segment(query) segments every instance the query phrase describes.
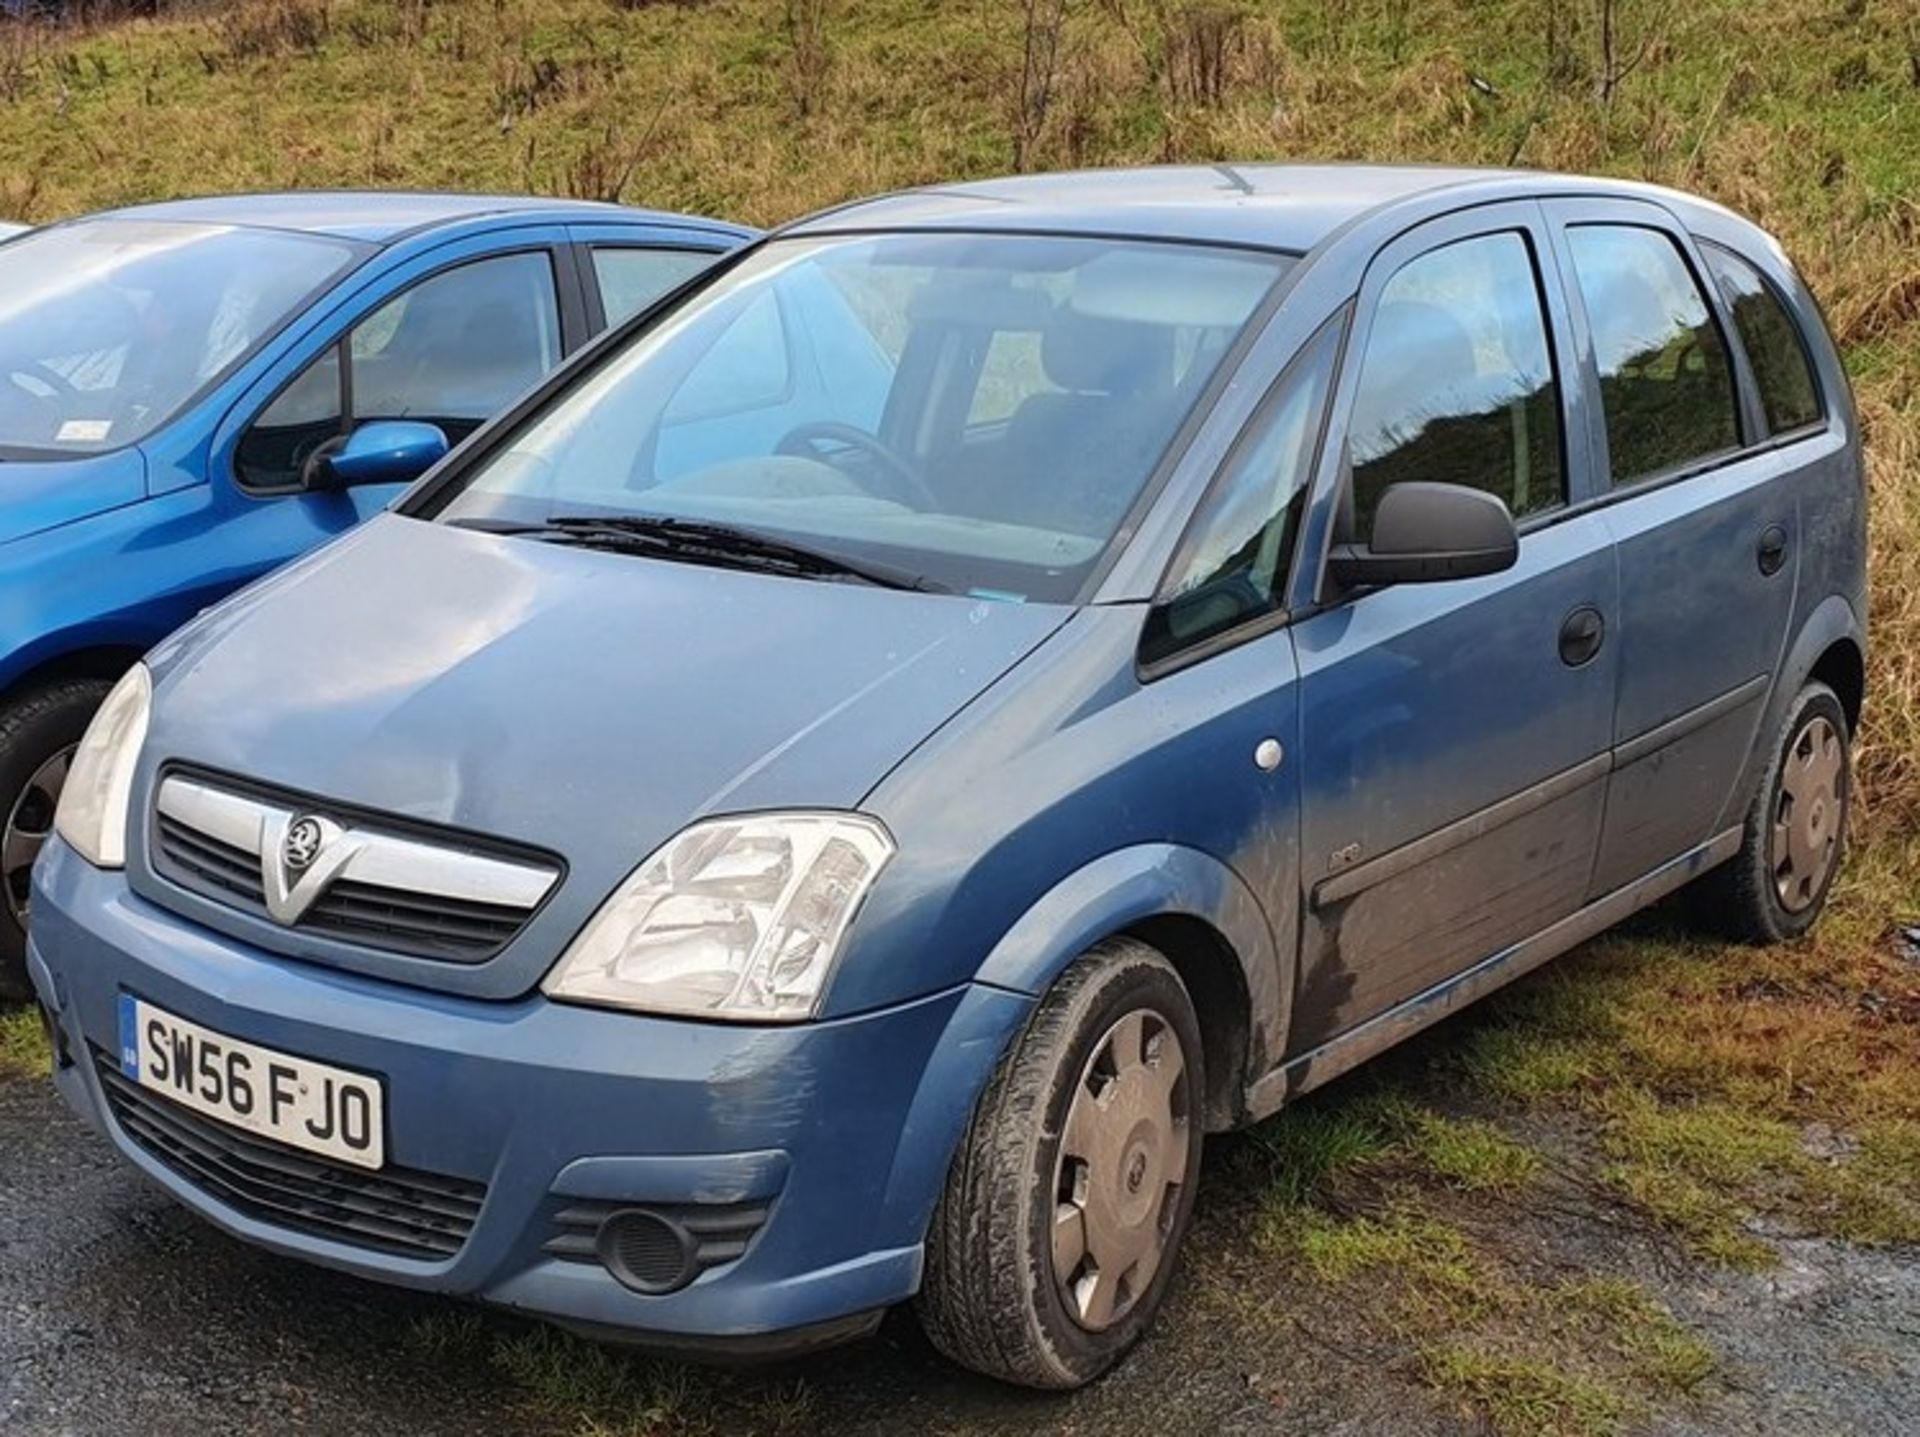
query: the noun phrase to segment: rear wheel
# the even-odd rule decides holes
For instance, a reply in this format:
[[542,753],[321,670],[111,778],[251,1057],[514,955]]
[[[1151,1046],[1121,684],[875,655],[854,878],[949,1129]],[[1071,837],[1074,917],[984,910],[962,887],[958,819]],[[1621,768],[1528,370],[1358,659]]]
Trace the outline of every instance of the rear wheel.
[[934,1345],[963,1365],[1025,1387],[1064,1389],[1090,1382],[1118,1361],[1146,1330],[1163,1300],[1192,1212],[1201,1148],[1202,1049],[1192,1003],[1176,971],[1157,951],[1132,940],[1110,940],[1080,958],[1043,999],[1023,1035],[999,1065],[957,1155],[929,1234],[926,1276],[917,1308]]
[[32,691],[0,711],[0,1000],[22,1000],[31,996],[24,966],[32,864],[53,830],[54,815],[73,753],[111,684],[97,680],[69,680]]
[[1797,694],[1774,741],[1774,753],[1744,821],[1742,847],[1734,859],[1698,881],[1690,894],[1695,915],[1708,927],[1738,941],[1769,945],[1804,935],[1819,918],[1841,864],[1851,797],[1850,736],[1845,710],[1831,688],[1812,681]]

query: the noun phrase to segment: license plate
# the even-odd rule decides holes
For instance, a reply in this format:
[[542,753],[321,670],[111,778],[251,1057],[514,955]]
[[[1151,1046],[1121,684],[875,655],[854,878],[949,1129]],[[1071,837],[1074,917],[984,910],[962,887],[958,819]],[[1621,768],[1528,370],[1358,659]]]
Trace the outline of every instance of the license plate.
[[119,996],[120,1068],[127,1079],[221,1123],[356,1167],[379,1169],[384,1163],[383,1091],[379,1080],[227,1037],[124,993]]

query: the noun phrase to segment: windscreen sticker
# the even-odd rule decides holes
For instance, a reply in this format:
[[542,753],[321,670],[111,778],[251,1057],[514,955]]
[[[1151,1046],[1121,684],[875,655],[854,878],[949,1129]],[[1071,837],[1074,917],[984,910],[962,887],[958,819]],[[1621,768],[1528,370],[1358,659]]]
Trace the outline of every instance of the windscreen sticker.
[[56,436],[56,442],[67,443],[95,443],[105,441],[109,438],[113,427],[113,420],[68,420],[61,425]]

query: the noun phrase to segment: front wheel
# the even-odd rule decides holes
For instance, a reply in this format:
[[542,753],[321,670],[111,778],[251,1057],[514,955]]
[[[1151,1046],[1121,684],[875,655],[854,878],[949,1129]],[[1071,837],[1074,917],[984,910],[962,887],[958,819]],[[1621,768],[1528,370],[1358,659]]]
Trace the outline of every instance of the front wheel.
[[1161,1304],[1192,1214],[1201,1149],[1202,1048],[1192,1003],[1177,973],[1159,952],[1132,940],[1109,940],[1078,959],[1044,998],[1020,1038],[999,1064],[963,1141],[932,1222],[918,1316],[934,1345],[960,1364],[1024,1387],[1065,1390],[1090,1382],[1116,1363],[1144,1333]]
[[0,1001],[23,1000],[31,996],[26,973],[25,954],[32,864],[53,830],[54,814],[72,756],[92,716],[112,686],[99,680],[68,680],[36,690],[0,709]]
[[1694,915],[1707,927],[1737,941],[1761,944],[1785,942],[1805,934],[1821,914],[1842,860],[1851,799],[1850,736],[1845,710],[1831,688],[1817,681],[1808,683],[1797,695],[1774,739],[1774,751],[1744,821],[1741,848],[1735,858],[1697,881],[1689,895]]

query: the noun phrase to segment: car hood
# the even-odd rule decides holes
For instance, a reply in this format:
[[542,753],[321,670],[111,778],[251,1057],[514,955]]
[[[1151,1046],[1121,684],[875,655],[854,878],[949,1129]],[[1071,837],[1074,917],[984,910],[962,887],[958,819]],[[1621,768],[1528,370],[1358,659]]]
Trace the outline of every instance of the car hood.
[[924,738],[1056,629],[1070,611],[730,571],[470,532],[389,514],[216,609],[155,652],[156,693],[145,775],[174,760],[295,791],[315,799],[550,849],[568,864],[564,906],[581,922],[634,865],[691,820],[708,813],[789,807],[852,807]]
[[139,501],[146,496],[146,463],[138,447],[87,458],[23,461],[0,460],[0,545],[87,518],[104,511]]

